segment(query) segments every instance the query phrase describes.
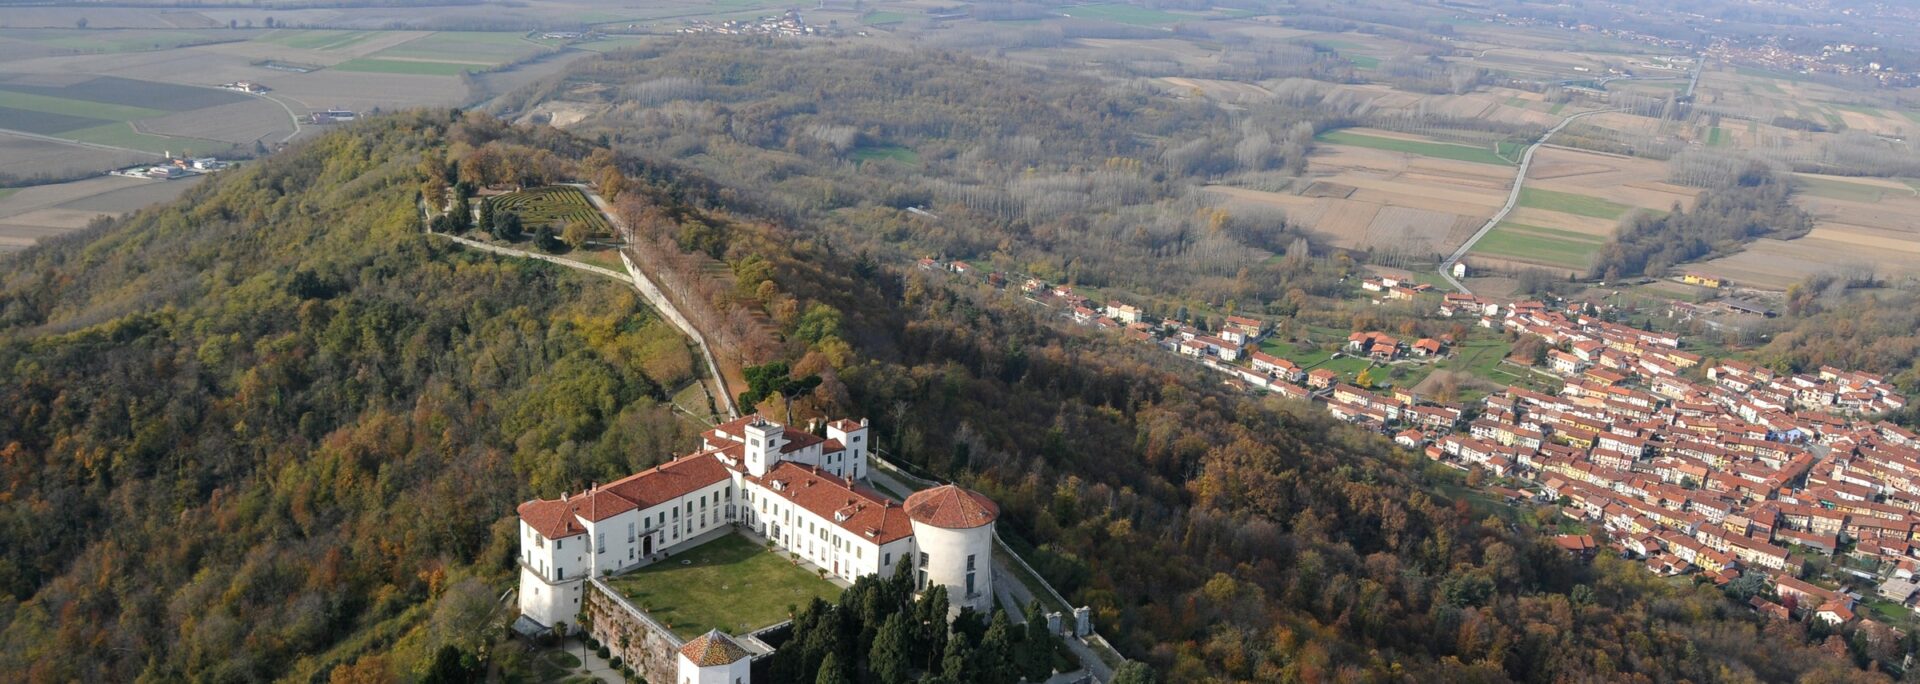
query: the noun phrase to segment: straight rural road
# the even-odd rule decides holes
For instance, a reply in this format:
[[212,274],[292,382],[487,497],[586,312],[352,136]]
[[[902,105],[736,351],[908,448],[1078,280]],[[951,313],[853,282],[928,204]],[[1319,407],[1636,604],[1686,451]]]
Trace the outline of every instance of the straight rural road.
[[1521,159],[1515,179],[1505,204],[1474,234],[1440,264],[1440,276],[1461,293],[1472,294],[1465,285],[1453,277],[1451,268],[1470,251],[1472,247],[1502,221],[1517,204],[1535,152],[1555,134],[1577,119],[1597,114],[1620,111],[1615,108],[1583,112],[1569,116],[1544,133],[1540,138],[1526,149]]

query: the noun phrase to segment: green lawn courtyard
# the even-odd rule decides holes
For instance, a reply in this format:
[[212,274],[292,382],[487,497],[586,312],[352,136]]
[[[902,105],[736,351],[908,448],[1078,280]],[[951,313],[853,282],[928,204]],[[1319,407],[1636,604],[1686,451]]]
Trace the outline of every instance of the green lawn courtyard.
[[802,607],[816,597],[834,602],[842,588],[793,563],[785,552],[775,553],[739,534],[729,534],[666,560],[608,581],[609,586],[683,638],[693,638],[713,628],[738,635],[786,620],[789,606]]

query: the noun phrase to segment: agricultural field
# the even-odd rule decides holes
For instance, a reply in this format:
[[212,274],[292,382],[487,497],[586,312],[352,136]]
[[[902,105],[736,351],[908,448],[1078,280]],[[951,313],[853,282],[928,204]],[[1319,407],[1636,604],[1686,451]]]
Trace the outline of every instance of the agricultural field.
[[1163,26],[1193,20],[1198,17],[1131,5],[1115,3],[1084,5],[1062,9],[1062,14],[1075,18],[1096,20],[1140,26]]
[[1323,133],[1315,138],[1324,143],[1364,147],[1442,159],[1500,165],[1513,165],[1514,163],[1496,153],[1492,147],[1482,147],[1451,143],[1419,140],[1410,136],[1395,136],[1361,133],[1350,130],[1337,130]]
[[[147,152],[191,150],[202,153],[219,153],[247,140],[234,139],[231,129],[201,130],[178,126],[165,127],[176,133],[164,134],[143,125],[172,115],[234,105],[243,110],[275,106],[229,91],[136,80],[112,76],[55,77],[12,74],[0,79],[0,129]],[[291,128],[283,112],[278,125],[267,130]]]
[[488,32],[435,32],[332,66],[337,70],[392,74],[404,74],[438,76],[455,76],[467,71],[483,71],[536,54],[551,47],[528,39],[522,33]]
[[0,252],[16,251],[28,247],[38,241],[84,228],[90,221],[101,216],[116,216],[175,198],[205,178],[200,177],[171,181],[155,181],[109,176],[102,176],[79,181],[36,186],[0,191]]
[[1583,275],[1590,264],[1593,256],[1608,238],[1583,232],[1522,224],[1509,220],[1502,222],[1475,244],[1469,256],[1489,256],[1508,261],[1543,266]]
[[592,227],[591,234],[600,235],[612,234],[611,227],[579,189],[568,186],[546,186],[491,197],[487,200],[496,212],[505,211],[518,215],[529,232],[543,226],[557,226],[563,224],[584,223]]
[[1512,180],[1512,167],[1436,158],[1361,146],[1321,145],[1310,158],[1307,181],[1295,184],[1295,193],[1267,191],[1221,185],[1209,186],[1206,190],[1225,199],[1229,213],[1237,206],[1284,209],[1290,222],[1305,227],[1319,243],[1343,248],[1389,250],[1419,256],[1449,253],[1474,232],[1503,204]]
[[1874,178],[1843,178],[1797,173],[1800,188],[1795,201],[1816,218],[1815,227],[1808,235],[1791,240],[1760,239],[1739,253],[1700,264],[1696,270],[1728,278],[1740,286],[1779,290],[1815,274],[1868,271],[1898,282],[1920,277],[1920,194],[1903,181]]

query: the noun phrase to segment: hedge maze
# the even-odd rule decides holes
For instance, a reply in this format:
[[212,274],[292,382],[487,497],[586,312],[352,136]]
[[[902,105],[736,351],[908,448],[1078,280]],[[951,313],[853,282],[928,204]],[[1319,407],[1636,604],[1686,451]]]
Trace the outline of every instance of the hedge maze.
[[557,234],[562,224],[585,223],[589,228],[589,233],[598,236],[610,235],[613,231],[605,219],[578,188],[567,186],[544,186],[492,197],[489,201],[494,211],[507,211],[519,216],[525,230],[531,232],[543,226],[552,226]]

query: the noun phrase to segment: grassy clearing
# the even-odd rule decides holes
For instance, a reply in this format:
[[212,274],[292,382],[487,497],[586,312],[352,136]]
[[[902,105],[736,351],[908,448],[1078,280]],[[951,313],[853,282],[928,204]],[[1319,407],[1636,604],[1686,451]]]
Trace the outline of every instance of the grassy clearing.
[[1825,178],[1797,175],[1798,189],[1810,195],[1832,199],[1863,202],[1878,202],[1884,197],[1885,189],[1869,185]]
[[1378,69],[1381,61],[1378,57],[1364,55],[1345,55],[1345,58],[1357,68],[1364,70],[1373,70]]
[[1193,17],[1132,5],[1118,4],[1097,4],[1068,8],[1063,12],[1075,18],[1091,19],[1138,26],[1153,26],[1168,25],[1193,20]]
[[1562,102],[1560,103],[1555,103],[1548,111],[1549,114],[1554,115],[1558,115],[1563,111],[1566,106],[1566,103]]
[[834,602],[841,592],[841,588],[793,564],[784,553],[771,552],[744,537],[730,534],[664,561],[610,581],[610,586],[684,638],[692,638],[713,628],[739,635],[788,618],[788,606],[804,606],[816,597]]
[[916,151],[906,147],[890,145],[861,147],[853,150],[847,155],[851,159],[858,162],[872,161],[884,159],[906,164],[919,164],[919,157]]
[[1729,138],[1722,127],[1714,126],[1709,129],[1706,141],[1706,145],[1710,147],[1718,147],[1726,145],[1729,141]]
[[467,71],[480,71],[490,66],[482,64],[393,60],[370,58],[359,58],[335,65],[330,68],[340,71],[413,75],[444,76],[456,76]]
[[1322,142],[1393,151],[1451,160],[1507,166],[1514,166],[1513,162],[1501,157],[1492,149],[1458,144],[1388,138],[1355,133],[1341,129],[1320,134],[1316,139]]
[[1523,188],[1519,197],[1518,206],[1528,208],[1534,208],[1602,219],[1618,219],[1634,208],[1600,198],[1572,193],[1532,188]]
[[1605,242],[1604,238],[1575,232],[1508,222],[1502,222],[1475,244],[1472,252],[1504,258],[1581,271],[1588,267],[1592,257]]

